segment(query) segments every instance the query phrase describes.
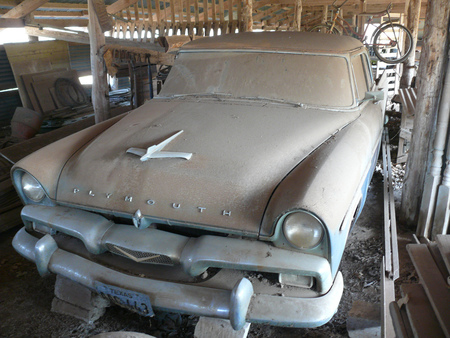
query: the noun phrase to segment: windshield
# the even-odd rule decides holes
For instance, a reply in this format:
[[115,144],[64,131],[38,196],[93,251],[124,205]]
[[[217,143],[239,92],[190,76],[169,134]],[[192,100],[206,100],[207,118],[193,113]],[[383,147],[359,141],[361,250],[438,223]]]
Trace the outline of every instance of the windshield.
[[226,51],[212,52],[185,52],[180,54],[167,79],[160,96],[223,94],[238,98],[264,98],[317,106],[340,107],[347,107],[353,105],[353,99],[349,72],[347,60],[343,57],[336,56],[280,53],[254,52],[230,52]]

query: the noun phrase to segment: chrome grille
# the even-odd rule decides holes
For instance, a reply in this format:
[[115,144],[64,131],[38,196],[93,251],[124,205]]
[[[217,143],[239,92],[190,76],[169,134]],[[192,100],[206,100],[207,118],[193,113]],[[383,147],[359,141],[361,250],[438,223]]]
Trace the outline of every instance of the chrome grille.
[[165,255],[161,255],[156,253],[148,252],[137,251],[108,243],[107,248],[110,252],[124,257],[135,261],[141,263],[161,264],[168,265],[173,265],[171,258]]

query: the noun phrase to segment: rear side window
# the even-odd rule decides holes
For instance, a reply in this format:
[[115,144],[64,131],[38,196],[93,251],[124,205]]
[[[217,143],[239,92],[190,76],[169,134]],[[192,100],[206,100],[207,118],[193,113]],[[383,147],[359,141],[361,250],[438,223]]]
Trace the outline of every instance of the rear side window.
[[365,93],[370,90],[372,79],[369,66],[367,60],[366,56],[362,53],[352,57],[352,65],[354,73],[355,80],[357,92],[357,99],[360,100],[364,99]]

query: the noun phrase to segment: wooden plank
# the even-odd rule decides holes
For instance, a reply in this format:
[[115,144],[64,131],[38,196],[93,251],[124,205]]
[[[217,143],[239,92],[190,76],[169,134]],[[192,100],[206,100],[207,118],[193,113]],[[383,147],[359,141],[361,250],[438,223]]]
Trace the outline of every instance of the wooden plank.
[[0,28],[11,28],[24,27],[25,25],[23,19],[19,19],[5,18],[1,17],[3,18],[0,18]]
[[48,113],[56,109],[57,108],[53,100],[49,89],[54,86],[54,82],[52,81],[42,81],[38,82],[33,82],[32,85],[38,99],[41,109],[44,114]]
[[[89,35],[85,33],[80,32],[73,34],[74,31],[56,31],[31,27],[26,27],[25,29],[28,35],[35,36],[42,36],[54,38],[59,40],[80,43],[85,44],[89,44]],[[149,54],[152,54],[152,51],[164,53],[164,49],[161,46],[151,43],[144,44],[127,40],[114,38],[110,37],[106,37],[106,47],[111,46],[121,46],[122,48],[119,47],[118,49],[128,50],[137,49],[144,51]]]
[[[193,0],[194,4],[195,23],[198,24],[200,20],[199,17],[199,9],[198,0]],[[198,30],[197,35],[200,35],[202,34],[199,34],[199,32]]]
[[386,275],[386,266],[385,257],[383,257],[381,264],[381,297],[382,299],[381,304],[382,308],[381,317],[381,331],[382,337],[394,337],[394,330],[393,325],[392,318],[389,313],[389,304],[395,301],[395,292],[394,281]]
[[52,26],[56,28],[73,27],[87,27],[88,25],[88,19],[52,19],[48,18],[50,19],[36,19],[33,21],[37,24],[44,26]]
[[7,18],[12,19],[16,19],[23,18],[44,4],[48,2],[48,0],[25,0],[19,4],[2,16],[2,18],[7,19]]
[[[224,0],[219,0],[219,17],[221,26],[223,25],[225,20],[224,17]],[[224,32],[221,33],[224,34]]]
[[410,327],[409,321],[407,317],[406,310],[400,308],[396,302],[389,303],[390,314],[392,318],[393,323],[395,332],[395,338],[404,338],[413,337],[412,329]]
[[427,244],[430,252],[441,274],[445,281],[449,276],[449,272],[446,265],[439,248],[436,242],[428,242]]
[[21,75],[23,83],[27,93],[27,95],[31,101],[32,107],[35,111],[42,113],[42,111],[37,98],[36,94],[32,85],[32,74],[25,74]]
[[[173,30],[175,30],[175,22],[176,24],[175,17],[175,9],[174,0],[170,0],[170,4],[171,20]],[[175,35],[175,32],[172,33]]]
[[404,305],[415,337],[431,337],[436,338],[445,337],[444,333],[441,328],[438,320],[423,288],[420,284],[404,284],[400,286],[403,297],[407,299]]
[[114,14],[123,10],[135,4],[139,0],[119,0],[114,3],[108,6],[107,7],[106,9],[109,14]]
[[104,1],[105,0],[91,0],[92,2],[92,6],[94,10],[102,32],[105,33],[103,32],[109,31],[113,29],[113,22],[111,17],[109,17],[106,8]]
[[240,33],[242,30],[242,2],[241,0],[237,0],[237,11],[238,29]]
[[450,272],[450,235],[437,235],[436,238],[436,242],[440,251],[448,272]]
[[159,29],[160,30],[159,35],[161,35],[161,15],[160,4],[160,0],[155,0],[155,8],[156,16],[157,26]]
[[3,232],[8,230],[14,227],[22,224],[22,219],[21,221],[20,213],[22,208],[20,207],[11,210],[7,212],[0,215],[0,232]]
[[444,333],[446,336],[450,336],[450,290],[447,285],[430,253],[426,244],[407,244],[407,250],[418,274],[422,285],[432,306]]

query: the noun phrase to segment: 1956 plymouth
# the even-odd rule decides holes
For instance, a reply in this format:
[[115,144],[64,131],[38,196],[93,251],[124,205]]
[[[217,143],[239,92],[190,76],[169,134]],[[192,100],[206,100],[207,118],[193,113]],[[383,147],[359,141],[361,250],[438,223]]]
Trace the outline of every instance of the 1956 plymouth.
[[354,38],[314,33],[266,32],[235,34],[195,40],[181,49],[160,95],[132,112],[96,125],[48,146],[18,162],[11,170],[14,184],[25,206],[22,211],[24,226],[16,235],[13,244],[19,253],[36,264],[41,275],[55,273],[77,282],[145,315],[152,315],[154,309],[228,319],[235,330],[250,321],[282,326],[313,327],[327,323],[336,311],[343,291],[343,279],[339,267],[348,234],[361,210],[378,154],[384,118],[382,95],[376,92],[366,48]]

